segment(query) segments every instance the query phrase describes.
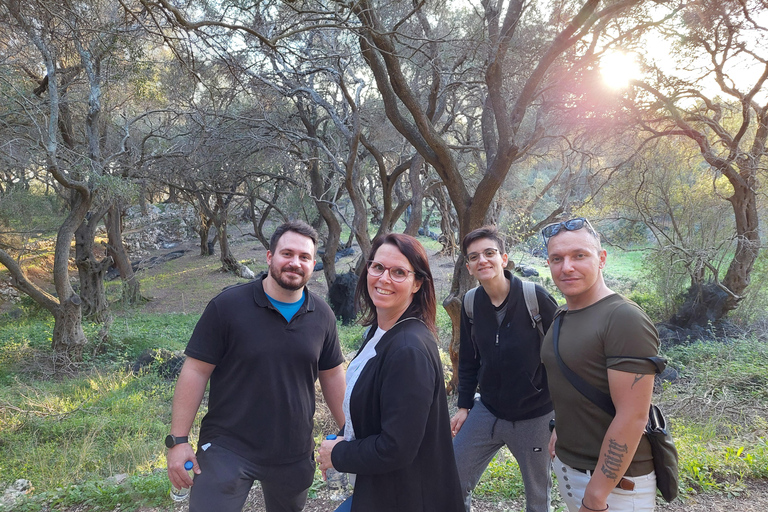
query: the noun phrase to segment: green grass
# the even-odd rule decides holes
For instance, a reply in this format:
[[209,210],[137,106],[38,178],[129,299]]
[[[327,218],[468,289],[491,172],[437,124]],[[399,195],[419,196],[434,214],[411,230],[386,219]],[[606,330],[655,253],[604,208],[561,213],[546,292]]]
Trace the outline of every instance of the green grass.
[[123,316],[114,320],[110,330],[110,343],[105,349],[109,350],[111,359],[124,360],[134,360],[143,350],[162,347],[172,350],[181,350],[185,348],[194,327],[201,315],[196,314],[171,313],[165,314],[134,314]]
[[[20,510],[43,510],[46,503],[64,506],[86,502],[90,510],[113,510],[118,502],[125,511],[142,504],[153,507],[167,502],[168,482],[165,472],[164,448],[161,441],[167,433],[174,382],[163,379],[150,370],[134,376],[124,370],[144,349],[162,347],[174,350],[183,349],[199,315],[168,314],[161,315],[135,313],[115,319],[107,340],[99,346],[87,346],[80,373],[72,377],[54,377],[47,364],[53,321],[42,314],[0,324],[0,485],[0,490],[18,479],[29,479],[34,487],[31,497]],[[119,485],[108,482],[107,478],[122,473],[130,474],[128,481]],[[83,329],[93,338],[98,326],[86,324]]]
[[339,323],[338,328],[338,334],[343,355],[355,354],[362,344],[362,338],[365,328],[357,323],[348,326],[344,326]]
[[473,495],[485,499],[505,499],[507,500],[524,498],[524,487],[518,464],[505,447],[505,449],[499,451],[487,468],[474,491]]
[[[121,496],[115,490],[105,491],[107,477],[121,473],[133,475],[130,485],[120,487],[123,493],[140,493],[146,502],[156,502],[168,492],[167,478],[149,477],[156,470],[163,470],[165,463],[161,440],[166,433],[174,384],[149,373],[136,376],[120,371],[101,372],[94,370],[69,379],[25,382],[19,377],[11,386],[4,386],[0,393],[0,483],[4,487],[18,479],[29,479],[42,500],[65,504],[95,500],[93,510],[108,496]],[[113,503],[107,499],[105,510],[112,510]],[[107,494],[99,498],[101,491]],[[121,503],[129,504],[133,499]]]

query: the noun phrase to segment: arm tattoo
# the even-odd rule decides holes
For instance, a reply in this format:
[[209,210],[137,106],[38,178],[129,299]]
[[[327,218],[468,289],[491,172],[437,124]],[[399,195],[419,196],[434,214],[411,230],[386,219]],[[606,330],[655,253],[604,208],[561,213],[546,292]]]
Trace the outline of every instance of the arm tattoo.
[[636,374],[634,378],[634,380],[631,386],[631,389],[633,389],[635,384],[639,382],[641,380],[647,375],[644,374]]
[[614,439],[610,439],[608,449],[604,456],[604,461],[601,470],[606,477],[614,481],[619,479],[621,475],[618,473],[621,468],[625,456],[628,452],[628,446],[625,444],[621,445]]

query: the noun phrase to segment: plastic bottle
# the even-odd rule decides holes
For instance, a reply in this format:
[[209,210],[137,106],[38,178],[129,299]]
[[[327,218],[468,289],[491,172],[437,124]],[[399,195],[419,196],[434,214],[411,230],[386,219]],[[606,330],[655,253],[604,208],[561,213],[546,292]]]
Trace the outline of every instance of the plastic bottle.
[[[326,471],[327,485],[331,492],[331,499],[337,501],[342,501],[350,495],[348,476],[346,473],[340,472],[332,468],[328,468]],[[329,435],[325,437],[328,440],[334,440],[338,437],[335,435]]]
[[[186,500],[189,496],[191,488],[177,488],[173,485],[171,486],[170,495],[174,501],[179,502]],[[193,461],[186,461],[184,465],[185,470],[187,470],[191,478],[193,478],[194,474],[192,470],[193,466]]]

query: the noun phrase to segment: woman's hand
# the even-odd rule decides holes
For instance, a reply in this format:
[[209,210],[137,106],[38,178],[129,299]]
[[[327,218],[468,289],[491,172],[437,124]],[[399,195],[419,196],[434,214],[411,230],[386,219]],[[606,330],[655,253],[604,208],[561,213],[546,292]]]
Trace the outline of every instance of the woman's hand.
[[324,480],[326,480],[326,470],[333,467],[331,455],[332,451],[336,444],[345,440],[342,438],[337,438],[332,440],[324,440],[321,444],[318,453],[317,461],[320,466]]

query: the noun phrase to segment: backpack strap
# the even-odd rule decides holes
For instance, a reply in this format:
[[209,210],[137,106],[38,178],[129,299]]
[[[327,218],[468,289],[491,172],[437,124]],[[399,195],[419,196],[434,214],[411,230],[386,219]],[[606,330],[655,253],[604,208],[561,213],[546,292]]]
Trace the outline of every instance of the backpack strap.
[[539,306],[534,282],[520,280],[522,281],[525,303],[532,321],[532,326],[538,330],[540,340],[543,340],[545,334],[543,329],[542,318],[539,312]]
[[[543,328],[542,318],[539,311],[539,306],[534,282],[521,280],[525,302],[530,317],[532,322],[532,326],[538,330],[540,340],[543,340],[545,334]],[[475,287],[467,291],[463,299],[464,308],[471,325],[474,323],[473,318],[474,300],[476,292],[479,287]]]
[[474,300],[475,294],[479,286],[467,291],[463,299],[463,305],[471,325],[474,323],[473,318]]
[[463,301],[465,311],[469,320],[469,324],[470,338],[472,342],[474,351],[474,357],[477,359],[479,355],[479,350],[477,346],[476,342],[474,338],[473,327],[474,322],[473,317],[474,303],[475,295],[479,286],[468,290],[464,296]]

